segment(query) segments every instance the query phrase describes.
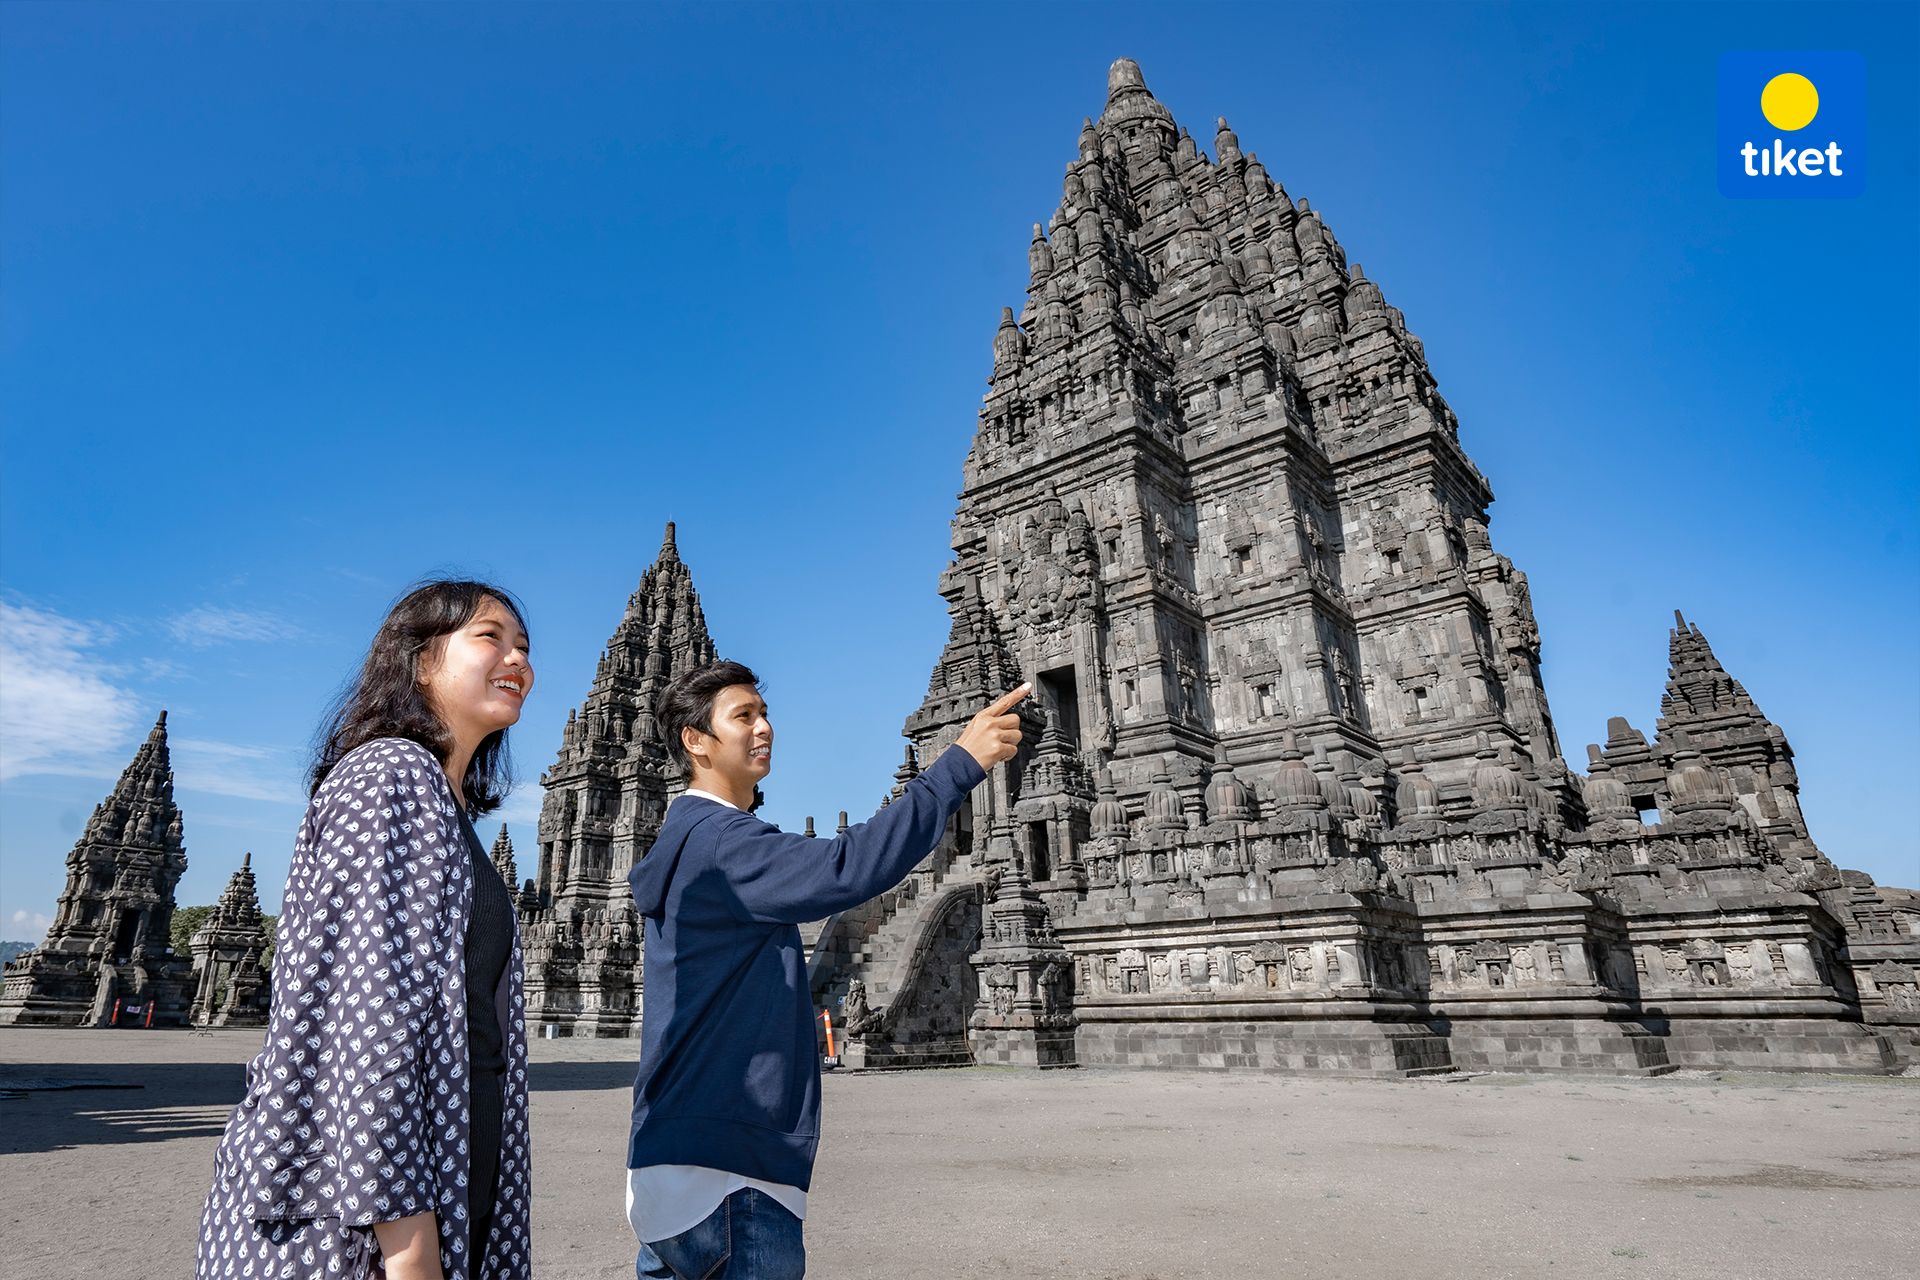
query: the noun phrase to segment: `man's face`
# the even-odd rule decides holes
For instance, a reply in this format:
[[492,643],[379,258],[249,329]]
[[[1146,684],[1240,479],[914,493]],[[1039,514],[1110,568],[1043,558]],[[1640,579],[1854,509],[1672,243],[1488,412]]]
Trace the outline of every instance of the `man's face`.
[[710,734],[694,728],[683,729],[683,744],[696,769],[710,770],[733,787],[745,792],[770,773],[773,732],[766,703],[752,685],[735,685],[721,690],[714,700]]

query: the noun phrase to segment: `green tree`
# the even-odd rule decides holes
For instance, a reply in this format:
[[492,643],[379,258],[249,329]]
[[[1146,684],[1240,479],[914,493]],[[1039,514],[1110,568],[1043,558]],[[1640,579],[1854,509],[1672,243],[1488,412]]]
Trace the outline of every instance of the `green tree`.
[[170,939],[174,954],[185,958],[190,955],[190,939],[214,910],[214,905],[199,905],[176,908],[171,920]]

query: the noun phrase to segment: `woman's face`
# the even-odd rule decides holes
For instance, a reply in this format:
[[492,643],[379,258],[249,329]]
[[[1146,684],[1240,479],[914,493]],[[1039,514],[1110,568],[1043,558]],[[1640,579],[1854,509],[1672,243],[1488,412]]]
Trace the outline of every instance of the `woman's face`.
[[490,596],[464,626],[442,639],[422,657],[420,681],[433,708],[457,740],[474,747],[488,735],[516,724],[533,681],[526,633],[509,608]]

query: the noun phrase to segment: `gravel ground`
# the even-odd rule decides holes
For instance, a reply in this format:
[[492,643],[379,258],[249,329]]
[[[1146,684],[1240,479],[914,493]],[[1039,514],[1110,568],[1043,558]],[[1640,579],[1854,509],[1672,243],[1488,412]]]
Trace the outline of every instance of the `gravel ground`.
[[[1179,1277],[1772,1277],[1907,1276],[1920,1270],[1920,1079],[1687,1074],[1655,1079],[1495,1076],[1390,1082],[1250,1075],[975,1069],[827,1078],[826,1132],[809,1208],[810,1274],[821,1278],[1163,1280]],[[260,1033],[38,1031],[0,1028],[0,1182],[5,1188],[0,1277],[187,1276],[214,1145]],[[542,1040],[533,1046],[536,1272],[544,1280],[631,1276],[632,1244],[623,1219],[623,1162],[632,1043]]]

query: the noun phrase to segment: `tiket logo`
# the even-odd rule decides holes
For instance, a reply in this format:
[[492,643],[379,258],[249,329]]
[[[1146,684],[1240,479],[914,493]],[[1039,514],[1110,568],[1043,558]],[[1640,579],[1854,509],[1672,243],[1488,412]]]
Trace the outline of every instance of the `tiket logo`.
[[1719,62],[1717,175],[1721,193],[1732,198],[1844,198],[1859,195],[1865,185],[1865,68],[1862,54],[1843,52],[1744,52],[1723,54]]

